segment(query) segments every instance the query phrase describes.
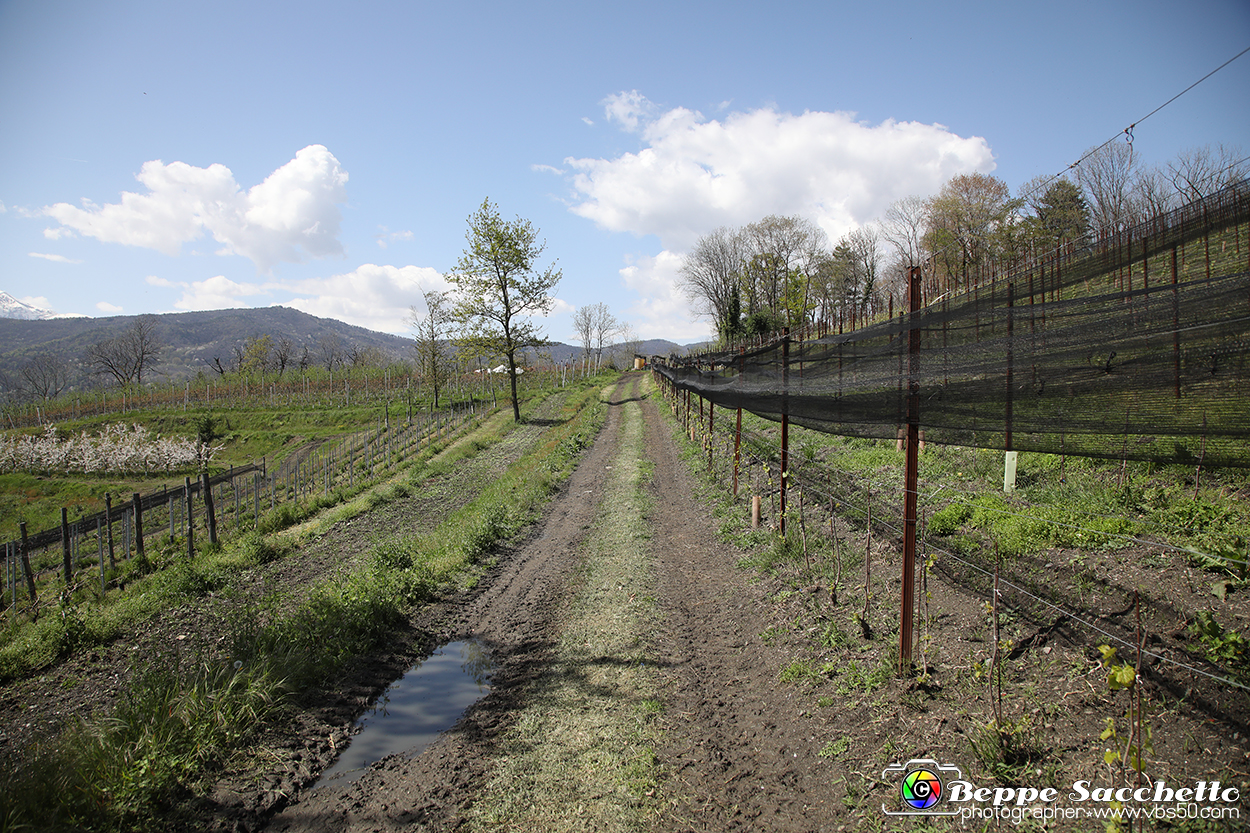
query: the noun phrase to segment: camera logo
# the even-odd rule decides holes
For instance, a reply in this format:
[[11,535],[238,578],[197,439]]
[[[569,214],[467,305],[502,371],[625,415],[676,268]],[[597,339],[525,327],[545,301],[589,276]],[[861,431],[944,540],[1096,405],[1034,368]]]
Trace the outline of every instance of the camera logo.
[[962,771],[959,767],[947,764],[940,764],[934,759],[913,759],[904,764],[894,764],[883,770],[882,777],[888,783],[898,783],[899,810],[889,810],[883,803],[882,810],[886,815],[956,815],[959,810],[944,810],[939,807],[946,792],[945,783],[954,780],[962,780]]

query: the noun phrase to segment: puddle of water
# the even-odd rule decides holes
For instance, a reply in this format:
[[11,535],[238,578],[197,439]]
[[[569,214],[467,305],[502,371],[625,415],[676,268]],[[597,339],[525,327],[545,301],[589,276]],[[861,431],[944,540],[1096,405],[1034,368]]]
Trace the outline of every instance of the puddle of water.
[[493,666],[487,649],[481,642],[472,639],[445,644],[389,686],[366,713],[357,720],[357,731],[334,765],[323,774],[312,789],[331,785],[344,786],[351,783],[363,773],[368,765],[388,755],[400,753],[415,757],[442,732],[454,725],[463,713],[490,690],[489,679]]

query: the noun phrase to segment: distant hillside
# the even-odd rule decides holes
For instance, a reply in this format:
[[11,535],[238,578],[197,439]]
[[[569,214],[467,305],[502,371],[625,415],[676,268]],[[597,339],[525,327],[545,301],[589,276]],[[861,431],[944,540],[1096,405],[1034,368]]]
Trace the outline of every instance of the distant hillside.
[[[290,340],[296,362],[306,347],[313,364],[317,363],[321,343],[335,340],[344,349],[375,350],[389,362],[412,358],[412,340],[351,325],[333,319],[319,318],[284,306],[153,315],[156,337],[162,346],[157,364],[144,380],[171,381],[194,377],[200,372],[211,373],[216,358],[228,367],[236,349],[250,338],[268,335],[275,341]],[[45,320],[0,319],[0,377],[12,379],[26,361],[38,355],[50,355],[68,362],[74,388],[94,384],[84,360],[91,346],[132,328],[138,316],[118,316],[102,318],[60,318]]]
[[[269,335],[275,343],[285,339],[292,344],[292,362],[296,364],[306,349],[311,365],[320,364],[323,344],[335,341],[346,353],[353,349],[374,351],[386,362],[413,361],[413,339],[374,331],[330,319],[316,317],[288,307],[271,307],[150,315],[156,323],[156,336],[162,347],[157,365],[145,374],[145,381],[166,382],[193,378],[200,373],[213,374],[216,360],[229,368],[236,349],[254,337]],[[138,316],[119,316],[100,318],[79,317],[30,320],[0,317],[0,390],[11,390],[23,366],[36,356],[51,356],[67,362],[72,388],[81,389],[98,385],[85,361],[90,347],[132,328]],[[646,356],[685,352],[686,348],[666,340],[641,341],[637,353]],[[543,351],[558,363],[574,361],[581,355],[581,347],[555,342]],[[606,348],[605,356],[619,352],[619,348]]]

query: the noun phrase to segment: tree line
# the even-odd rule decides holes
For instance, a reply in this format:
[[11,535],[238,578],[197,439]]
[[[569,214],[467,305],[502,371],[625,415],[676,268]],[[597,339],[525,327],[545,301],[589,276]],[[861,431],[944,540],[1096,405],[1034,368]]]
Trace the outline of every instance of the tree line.
[[887,312],[892,298],[903,299],[909,267],[922,266],[929,298],[968,287],[992,271],[1003,272],[1066,246],[1081,246],[1218,191],[1250,175],[1250,166],[1239,150],[1220,146],[1186,152],[1160,167],[1144,166],[1128,142],[1114,142],[1092,149],[1063,177],[1034,177],[1014,196],[1002,179],[978,173],[955,176],[931,197],[911,196],[895,201],[878,220],[858,227],[832,244],[815,222],[799,216],[769,216],[740,228],[720,227],[700,238],[682,261],[681,282],[697,313],[710,318],[722,343],[774,333],[787,328],[852,326]]

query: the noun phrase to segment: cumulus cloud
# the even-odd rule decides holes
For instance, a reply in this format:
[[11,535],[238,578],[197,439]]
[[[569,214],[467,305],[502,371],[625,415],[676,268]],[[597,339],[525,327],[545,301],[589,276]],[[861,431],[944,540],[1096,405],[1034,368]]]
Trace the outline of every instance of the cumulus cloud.
[[446,291],[450,286],[438,271],[429,267],[364,264],[351,272],[320,278],[282,282],[281,289],[300,296],[283,304],[320,317],[330,317],[378,331],[401,334],[411,330],[407,322],[413,305],[423,312],[422,291]]
[[148,283],[160,286],[181,286],[183,290],[181,297],[173,303],[176,309],[187,311],[196,311],[234,308],[252,305],[244,300],[270,294],[273,289],[272,285],[237,282],[221,275],[201,281],[187,282],[175,284],[156,278],[148,277]]
[[217,254],[237,254],[253,260],[259,273],[269,273],[278,262],[302,262],[308,258],[343,254],[338,236],[341,217],[338,206],[346,200],[347,173],[323,145],[310,145],[260,183],[244,191],[226,166],[217,163],[203,169],[178,161],[167,165],[159,160],[145,162],[136,178],[147,189],[146,193],[123,192],[120,202],[99,206],[84,198],[82,208],[63,202],[44,208],[42,213],[57,220],[62,226],[44,231],[52,239],[70,233],[156,250],[173,256],[179,253],[183,244],[207,234],[222,245]]
[[109,303],[110,302],[100,301],[95,304],[96,309],[104,313],[112,315],[120,314],[124,311],[123,307]]
[[71,259],[61,255],[32,252],[29,252],[29,256],[48,260],[54,262],[73,264],[77,264],[82,262],[81,260]]
[[873,126],[856,120],[852,113],[809,111],[796,115],[769,108],[729,113],[722,119],[707,120],[698,112],[680,107],[662,111],[636,91],[610,96],[604,103],[607,118],[641,137],[643,149],[613,158],[567,158],[564,164],[572,170],[573,211],[609,230],[656,235],[667,250],[682,251],[715,227],[745,225],[769,214],[800,215],[816,221],[833,240],[882,214],[893,201],[907,195],[936,193],[944,182],[956,174],[993,171],[995,164],[985,139],[959,137],[941,125],[889,120]]
[[683,258],[681,254],[666,250],[655,256],[640,256],[631,258],[628,265],[620,270],[623,284],[638,294],[639,300],[628,309],[625,317],[634,322],[638,334],[642,339],[663,338],[685,343],[710,337],[712,329],[707,323],[694,320],[687,297],[679,287],[679,274]]

